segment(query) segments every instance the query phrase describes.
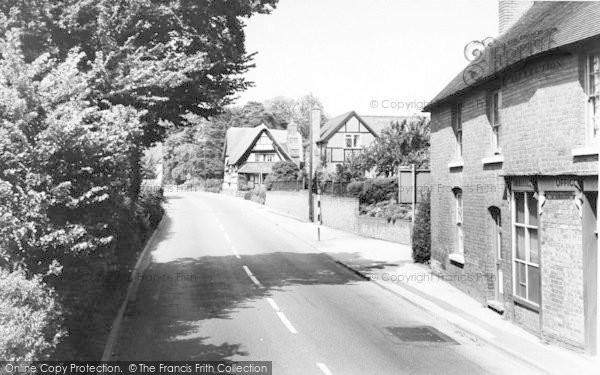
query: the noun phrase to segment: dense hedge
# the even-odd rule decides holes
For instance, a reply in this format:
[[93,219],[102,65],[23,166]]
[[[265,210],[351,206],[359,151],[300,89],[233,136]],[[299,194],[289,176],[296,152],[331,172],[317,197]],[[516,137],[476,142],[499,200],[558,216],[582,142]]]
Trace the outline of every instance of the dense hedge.
[[61,308],[56,302],[51,290],[44,284],[39,276],[28,279],[23,271],[15,271],[11,273],[0,268],[0,358],[5,361],[28,361],[46,359],[50,356],[61,338],[65,333],[61,326],[62,322]]
[[222,185],[223,181],[222,179],[205,179],[194,177],[183,183],[185,190],[190,191],[203,191],[216,193],[220,193],[222,189]]
[[348,183],[347,191],[352,195],[358,197],[361,204],[372,204],[388,200],[396,199],[398,192],[398,182],[396,178],[376,178],[374,179],[368,179],[364,181],[359,181]]
[[244,199],[253,201],[260,204],[265,204],[266,200],[266,188],[263,186],[255,186],[251,191],[247,191],[244,195]]
[[421,202],[417,205],[417,211],[414,224],[412,238],[412,256],[415,262],[424,263],[429,262],[431,255],[431,232],[430,225],[431,227],[430,212],[430,193],[428,191],[423,194]]

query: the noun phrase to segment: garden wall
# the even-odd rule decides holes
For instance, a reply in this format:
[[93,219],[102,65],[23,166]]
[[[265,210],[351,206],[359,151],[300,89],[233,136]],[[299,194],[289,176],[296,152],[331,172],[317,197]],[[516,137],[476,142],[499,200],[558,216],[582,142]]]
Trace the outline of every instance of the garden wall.
[[289,215],[297,217],[308,222],[308,190],[302,190],[300,191],[268,191],[267,194],[265,205],[269,207]]
[[[321,195],[322,219],[323,225],[338,229],[352,232],[360,235],[408,245],[411,243],[411,229],[412,225],[410,221],[397,220],[395,223],[389,222],[384,218],[378,218],[358,215],[358,198],[325,195]],[[303,220],[308,220],[308,190],[298,192],[292,191],[268,191],[265,205],[279,211],[299,218]],[[315,204],[315,219],[318,212]]]

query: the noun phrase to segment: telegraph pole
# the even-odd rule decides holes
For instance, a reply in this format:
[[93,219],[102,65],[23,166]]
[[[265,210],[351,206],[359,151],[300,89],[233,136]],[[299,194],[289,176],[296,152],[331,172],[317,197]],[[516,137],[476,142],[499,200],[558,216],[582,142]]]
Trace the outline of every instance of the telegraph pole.
[[309,221],[312,222],[314,221],[313,193],[312,189],[313,185],[313,125],[314,117],[311,112],[311,115],[309,129],[309,158],[308,163],[309,161],[308,180],[308,194],[309,216]]

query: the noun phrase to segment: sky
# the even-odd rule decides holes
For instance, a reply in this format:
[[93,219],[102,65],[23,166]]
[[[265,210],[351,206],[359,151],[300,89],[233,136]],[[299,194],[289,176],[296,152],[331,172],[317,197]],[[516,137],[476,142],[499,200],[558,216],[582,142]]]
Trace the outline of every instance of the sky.
[[256,66],[245,76],[256,85],[240,94],[236,104],[243,105],[249,101],[262,101],[278,96],[295,98],[311,93],[321,100],[328,115],[333,116],[352,110],[362,115],[406,115],[415,114],[464,68],[468,62],[464,55],[464,46],[472,41],[496,36],[498,28],[498,0],[280,0],[276,9],[269,15],[258,15],[246,20],[246,47],[248,52],[258,52],[254,60]]

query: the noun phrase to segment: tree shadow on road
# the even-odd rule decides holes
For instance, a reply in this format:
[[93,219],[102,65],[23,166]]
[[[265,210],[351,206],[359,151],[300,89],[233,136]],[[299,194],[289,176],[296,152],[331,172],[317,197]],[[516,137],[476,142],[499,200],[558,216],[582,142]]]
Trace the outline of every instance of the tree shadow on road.
[[[206,360],[223,361],[235,356],[249,356],[238,343],[209,344],[211,338],[201,331],[203,324],[212,319],[230,320],[235,312],[241,309],[250,308],[250,304],[277,291],[296,285],[339,285],[365,281],[336,263],[326,255],[316,253],[308,254],[288,252],[278,252],[244,256],[239,259],[234,256],[207,256],[195,258],[182,258],[163,263],[152,263],[142,277],[136,301],[128,306],[116,352],[119,360]],[[244,269],[245,264],[264,287],[258,287],[252,282]]]

